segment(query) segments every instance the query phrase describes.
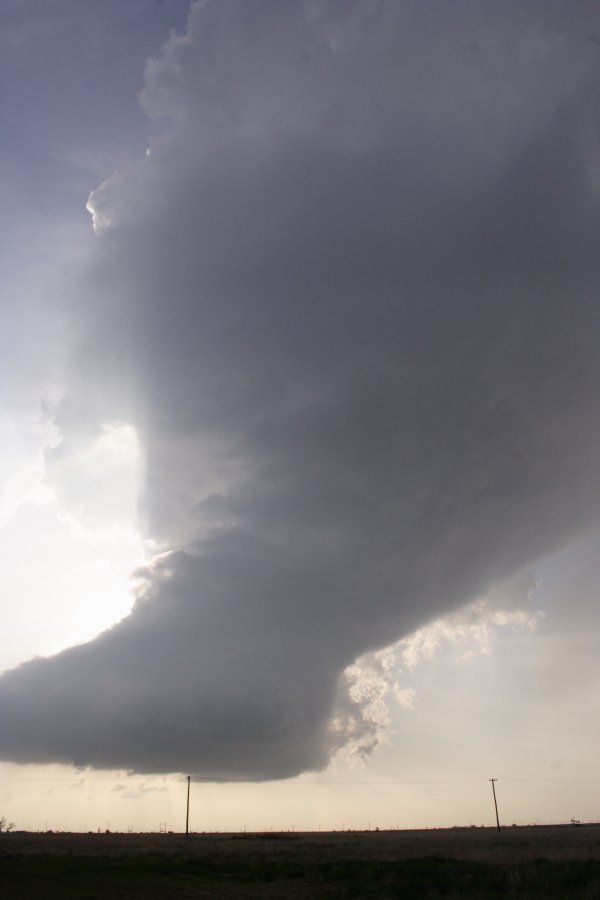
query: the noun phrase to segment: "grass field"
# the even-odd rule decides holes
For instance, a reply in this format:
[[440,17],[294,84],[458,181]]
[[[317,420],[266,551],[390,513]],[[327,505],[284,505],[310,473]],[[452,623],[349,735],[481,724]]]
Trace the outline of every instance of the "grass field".
[[223,835],[79,834],[0,834],[0,894],[4,900],[131,900],[189,900],[193,898],[360,898],[485,898],[508,897],[531,898],[600,898],[600,826],[512,827],[501,829],[464,828],[418,831]]

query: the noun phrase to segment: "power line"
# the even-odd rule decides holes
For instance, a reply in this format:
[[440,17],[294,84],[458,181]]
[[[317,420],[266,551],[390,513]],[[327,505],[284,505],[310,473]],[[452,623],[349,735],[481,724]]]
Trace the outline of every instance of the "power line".
[[[474,779],[414,780],[365,781],[330,781],[308,782],[303,781],[285,782],[281,784],[282,789],[296,786],[305,787],[356,786],[432,785],[469,784],[483,784],[491,779],[477,778]],[[118,778],[96,778],[76,775],[69,777],[49,777],[45,778],[0,776],[0,782],[23,783],[77,783],[86,782],[101,784],[118,784],[152,780],[157,776],[129,775]],[[528,778],[502,778],[503,783],[550,784],[580,784],[584,785],[595,784],[600,785],[600,779],[550,779]],[[186,783],[184,779],[172,780],[165,780],[166,784],[176,785]],[[242,782],[226,782],[227,787],[239,787]],[[212,782],[207,778],[206,783],[224,784],[221,782]]]
[[502,778],[503,782],[543,783],[564,784],[600,784],[600,780],[596,779],[528,779]]

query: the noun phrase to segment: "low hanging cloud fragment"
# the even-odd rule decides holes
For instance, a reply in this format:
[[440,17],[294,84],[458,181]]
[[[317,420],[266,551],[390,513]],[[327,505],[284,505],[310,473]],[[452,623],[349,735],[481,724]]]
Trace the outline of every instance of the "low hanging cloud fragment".
[[587,36],[600,30],[598,8],[582,1],[576,29],[572,3],[274,2],[223,0],[193,7],[186,36],[170,38],[160,58],[148,64],[141,100],[157,131],[145,159],[108,180],[89,199],[99,246],[80,299],[81,345],[60,417],[64,454],[80,434],[106,420],[134,424],[146,459],[142,509],[147,535],[168,551],[145,570],[132,615],[87,644],[24,664],[0,677],[0,758],[31,762],[55,761],[149,772],[183,771],[214,779],[268,779],[322,767],[353,734],[334,722],[341,673],[362,654],[381,648],[479,596],[598,523],[600,510],[599,202],[597,98],[600,58]]

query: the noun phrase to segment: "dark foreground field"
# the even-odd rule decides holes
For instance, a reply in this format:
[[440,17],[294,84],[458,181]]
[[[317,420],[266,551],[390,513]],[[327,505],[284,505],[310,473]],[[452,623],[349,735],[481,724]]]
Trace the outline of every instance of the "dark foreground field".
[[234,835],[149,835],[0,834],[0,894],[4,900],[92,900],[109,898],[149,900],[212,898],[454,898],[600,898],[600,825],[578,827],[508,827],[499,833],[494,829],[461,829],[359,833]]

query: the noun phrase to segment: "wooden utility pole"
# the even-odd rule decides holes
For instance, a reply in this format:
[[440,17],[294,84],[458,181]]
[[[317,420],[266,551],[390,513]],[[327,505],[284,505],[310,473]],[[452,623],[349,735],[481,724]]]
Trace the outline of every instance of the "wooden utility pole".
[[190,785],[191,777],[189,774],[187,777],[187,794],[186,817],[186,832],[185,830],[186,838],[189,834],[189,813],[190,791]]
[[495,778],[491,778],[490,781],[492,785],[493,797],[494,801],[497,826],[498,831],[500,831],[500,826],[499,819],[497,802],[495,790],[495,782],[498,780]]

